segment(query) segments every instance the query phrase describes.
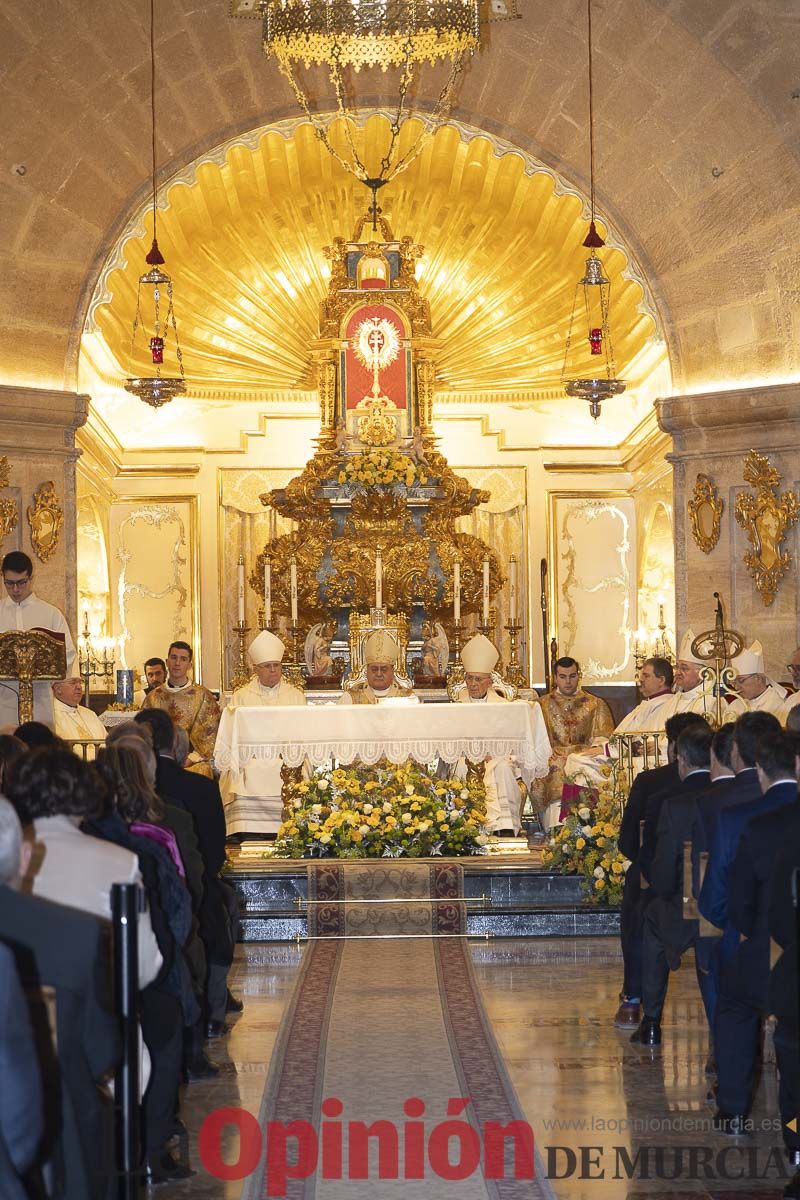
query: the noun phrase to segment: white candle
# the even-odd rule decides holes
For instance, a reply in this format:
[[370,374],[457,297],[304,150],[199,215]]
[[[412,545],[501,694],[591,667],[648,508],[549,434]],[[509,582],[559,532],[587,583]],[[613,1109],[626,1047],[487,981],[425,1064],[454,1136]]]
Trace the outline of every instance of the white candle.
[[459,624],[461,616],[461,581],[460,577],[461,565],[459,559],[454,562],[453,589],[453,597],[454,621]]
[[517,564],[516,557],[512,555],[509,566],[509,579],[510,583],[509,602],[509,623],[516,623],[518,608],[518,587]]
[[238,621],[240,625],[244,625],[245,619],[245,582],[244,559],[241,555],[238,562],[237,575]]
[[271,620],[271,560],[266,556],[264,566],[264,621],[266,629],[270,629],[272,621]]
[[295,557],[293,555],[290,562],[290,588],[291,610],[291,620],[293,625],[296,625],[298,621],[298,599],[297,576],[297,566]]
[[375,570],[375,607],[379,609],[382,608],[382,580],[383,574],[381,550],[379,546],[376,553]]
[[489,623],[490,587],[490,564],[487,557],[483,562],[482,602],[482,623],[487,627]]

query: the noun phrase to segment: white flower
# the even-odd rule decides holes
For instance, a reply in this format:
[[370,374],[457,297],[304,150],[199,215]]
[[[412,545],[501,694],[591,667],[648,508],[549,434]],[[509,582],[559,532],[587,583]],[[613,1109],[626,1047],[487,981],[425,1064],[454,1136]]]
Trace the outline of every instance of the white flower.
[[329,844],[331,840],[331,835],[328,833],[323,833],[319,839],[320,843],[325,844]]
[[317,780],[317,786],[320,791],[325,791],[329,786],[330,781],[328,779],[322,778]]
[[366,824],[359,825],[359,832],[363,835],[367,835],[370,831],[370,827]]
[[392,810],[392,806],[390,802],[386,801],[382,806],[382,810],[384,814],[389,814]]
[[414,786],[411,784],[405,784],[405,793],[408,795],[413,795],[415,790]]
[[556,840],[554,836],[549,839],[549,843],[552,847],[556,844]]
[[460,792],[460,798],[465,800],[469,798],[469,794],[468,790],[465,789]]
[[293,808],[295,809],[299,809],[302,807],[302,803],[300,799],[295,799],[293,802]]
[[483,846],[487,845],[489,841],[488,835],[482,833],[482,834],[477,835],[476,840],[475,838],[477,844]]
[[454,822],[458,820],[460,815],[457,810],[453,810],[449,815],[450,822]]
[[604,878],[606,873],[602,866],[597,866],[594,870],[593,874],[595,878],[600,879]]
[[420,822],[418,827],[421,832],[425,832],[431,827],[432,823],[430,820],[425,820]]
[[580,819],[584,822],[590,820],[591,816],[591,811],[588,807],[584,806],[578,809],[578,815]]
[[581,831],[585,837],[592,837],[592,828],[589,824],[582,826]]
[[411,822],[412,818],[411,814],[408,812],[406,812],[401,815],[401,822],[405,824]]
[[626,873],[631,865],[631,863],[629,860],[625,860],[623,863],[623,871]]
[[373,811],[373,805],[370,803],[365,803],[363,806],[364,813],[369,814]]
[[311,812],[316,815],[319,815],[322,811],[322,806],[320,803],[316,803],[311,806]]

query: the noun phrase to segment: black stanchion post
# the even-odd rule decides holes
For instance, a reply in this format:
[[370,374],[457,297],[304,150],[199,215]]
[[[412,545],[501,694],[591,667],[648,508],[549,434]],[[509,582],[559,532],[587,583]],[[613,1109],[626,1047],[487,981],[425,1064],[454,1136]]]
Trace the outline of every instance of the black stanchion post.
[[116,1193],[119,1200],[136,1200],[140,1187],[139,1040],[138,1003],[138,919],[142,898],[142,890],[138,884],[113,884],[111,891],[112,917],[114,941],[114,981],[116,1010],[120,1020],[122,1040],[122,1059],[116,1075],[115,1090],[116,1130],[115,1158],[118,1183]]

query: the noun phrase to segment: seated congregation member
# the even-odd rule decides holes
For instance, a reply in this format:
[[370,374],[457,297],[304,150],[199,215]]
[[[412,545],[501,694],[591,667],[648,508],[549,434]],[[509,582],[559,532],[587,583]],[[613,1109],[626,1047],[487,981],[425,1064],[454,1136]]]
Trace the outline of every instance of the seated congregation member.
[[[494,759],[485,762],[484,781],[486,790],[487,828],[491,833],[517,834],[521,827],[521,810],[525,795],[521,796],[517,773],[508,758]],[[494,688],[492,674],[500,655],[490,640],[478,633],[463,646],[462,657],[465,673],[465,686],[458,696],[458,703],[475,704],[506,704],[510,702]]]
[[[95,813],[95,786],[89,767],[68,750],[55,747],[40,749],[25,756],[15,766],[7,795],[23,821],[32,823],[33,849],[23,884],[23,891],[111,920],[111,887],[113,883],[142,883],[136,856],[129,851],[81,832],[80,824]],[[152,928],[149,911],[140,913],[138,926],[139,986],[145,988],[156,976],[163,964]]]
[[767,677],[765,673],[763,650],[760,641],[754,641],[752,645],[731,661],[731,668],[735,674],[733,687],[738,696],[728,705],[724,718],[727,721],[733,721],[746,712],[767,712],[781,719],[787,694],[784,688]]
[[[44,1105],[42,1137],[37,1137],[35,1115],[31,1113],[28,1134],[36,1143],[35,1160],[28,1173],[34,1196],[46,1195],[42,1174],[47,1173],[55,1185],[55,1194],[68,1200],[107,1200],[109,1180],[113,1172],[113,1116],[111,1104],[100,1085],[115,1070],[120,1054],[118,1022],[112,1010],[110,944],[106,922],[70,907],[19,893],[29,860],[31,844],[23,840],[20,821],[12,805],[0,796],[0,941],[12,951],[26,998],[36,1046],[35,1062],[42,1077]],[[0,1077],[0,1106],[9,1099],[8,1076],[4,1068]],[[0,1184],[6,1184],[6,1176],[0,1173]]]
[[[274,760],[270,762],[253,762],[238,772],[226,771],[220,779],[228,835],[249,834],[260,836],[276,834],[282,819],[282,792],[281,763]],[[270,631],[263,631],[249,644],[248,653],[255,677],[232,694],[230,708],[277,706],[306,706],[306,694],[282,677],[282,663],[285,653],[285,644]]]
[[84,825],[88,832],[131,851],[137,856],[153,925],[164,962],[158,977],[141,993],[141,1029],[151,1057],[151,1074],[143,1099],[145,1167],[150,1184],[185,1178],[192,1174],[187,1165],[174,1158],[168,1147],[174,1131],[182,1063],[184,1026],[191,1026],[201,1017],[184,952],[191,935],[192,917],[191,899],[185,884],[185,871],[175,837],[163,821],[163,807],[154,790],[155,769],[149,774],[141,752],[120,740],[100,752],[95,772],[106,791],[104,813]]
[[395,666],[401,653],[398,644],[388,631],[376,630],[365,639],[364,645],[365,679],[348,691],[344,692],[337,702],[342,705],[357,704],[376,704],[385,699],[401,697],[412,698],[415,694],[409,689],[400,687],[395,678]]
[[[15,550],[4,555],[0,569],[6,594],[0,603],[0,632],[14,632],[41,629],[55,633],[65,644],[67,673],[71,673],[75,659],[75,648],[66,618],[58,608],[38,597],[34,591],[33,564],[29,556],[21,551]],[[0,727],[16,725],[19,718],[18,703],[19,683],[11,679],[0,686]],[[45,680],[33,684],[33,715],[38,722],[53,723],[53,698],[49,685]]]
[[167,668],[165,660],[158,657],[148,658],[144,664],[144,677],[147,685],[134,693],[133,702],[135,707],[140,708],[146,695],[167,681]]
[[655,843],[647,877],[653,896],[644,915],[642,938],[643,1019],[630,1040],[646,1046],[658,1046],[661,1041],[661,1017],[667,990],[670,970],[677,970],[683,954],[691,944],[697,932],[697,922],[684,920],[683,898],[691,881],[684,881],[684,841],[691,841],[698,819],[698,805],[702,800],[702,793],[710,786],[710,760],[712,731],[706,722],[698,720],[683,730],[677,738],[675,754],[680,784],[665,793],[660,803]]
[[38,721],[32,721],[24,723],[17,727],[14,734],[15,738],[24,744],[27,749],[34,749],[44,747],[63,747],[61,740],[48,725]]
[[[618,842],[621,851],[632,863],[625,875],[620,915],[620,936],[624,967],[623,989],[620,995],[620,1004],[614,1019],[615,1026],[622,1029],[632,1029],[639,1025],[642,993],[642,935],[644,910],[653,897],[646,879],[642,880],[642,860],[649,858],[650,842],[657,826],[659,806],[664,797],[678,789],[680,782],[676,753],[677,740],[683,731],[703,719],[692,713],[681,713],[668,718],[665,728],[667,743],[667,764],[638,773],[634,781],[623,811]],[[648,855],[642,856],[643,832],[646,822],[648,831]]]
[[0,1185],[3,1200],[25,1200],[27,1189],[23,1187],[22,1178],[33,1165],[44,1130],[42,1085],[26,998],[22,989],[12,950],[0,940],[0,1077],[2,1084],[0,1091]]
[[167,659],[168,678],[165,683],[155,687],[143,698],[142,711],[153,709],[165,711],[173,722],[186,730],[191,744],[190,760],[186,768],[208,778],[214,777],[211,762],[221,714],[217,700],[211,691],[200,684],[192,682],[191,669],[193,654],[191,646],[183,641],[170,644]]
[[[643,697],[642,701],[618,723],[613,733],[655,732],[663,730],[667,719],[675,713],[677,701],[673,692],[674,674],[672,666],[665,658],[653,657],[645,661],[640,672],[639,689]],[[605,778],[600,766],[609,762],[608,747],[604,745],[586,752],[569,754],[565,766],[567,781],[592,788],[596,787]]]
[[[136,722],[150,724],[157,761],[156,789],[161,799],[185,810],[192,816],[205,870],[205,884],[202,905],[199,913],[200,935],[206,952],[207,974],[205,994],[208,1015],[204,1025],[207,1036],[218,1036],[225,1031],[224,1019],[227,1008],[227,977],[234,952],[226,886],[218,877],[225,861],[225,821],[219,789],[217,783],[179,766],[175,757],[175,730],[167,712],[145,707],[135,717]],[[199,1060],[199,1049],[195,1046],[190,1057]]]
[[[737,938],[721,965],[715,1023],[718,1086],[715,1127],[729,1134],[741,1133],[752,1102],[755,1083],[761,1022],[768,1009],[770,953],[769,916],[770,891],[777,857],[787,840],[797,842],[800,835],[800,803],[798,799],[795,739],[780,732],[761,738],[756,755],[756,767],[763,795],[757,816],[755,809],[740,826],[741,831],[729,878],[728,921]],[[737,809],[729,809],[720,822]]]
[[532,782],[531,794],[534,807],[546,830],[556,823],[560,813],[566,761],[572,753],[581,753],[594,744],[604,746],[614,727],[613,717],[607,703],[600,698],[584,691],[580,684],[580,664],[573,658],[564,656],[554,663],[554,686],[539,702],[551,746],[550,769],[546,778]]
[[0,794],[5,794],[14,765],[27,751],[25,743],[15,736],[10,734],[0,734]]
[[[771,971],[768,995],[768,1009],[777,1019],[774,1041],[779,1079],[779,1103],[784,1143],[789,1162],[797,1171],[784,1195],[800,1198],[800,1130],[796,1121],[800,1106],[800,1004],[798,972],[798,949],[796,895],[800,888],[796,873],[800,864],[800,832],[795,821],[790,832],[784,832],[784,842],[775,859],[769,897],[768,924],[770,935],[780,954]],[[796,770],[800,775],[800,759],[796,758]]]
[[[99,717],[90,709],[81,704],[83,693],[83,685],[81,679],[76,676],[52,683],[54,702],[54,727],[56,735],[68,743],[84,740],[105,740],[106,730]],[[95,750],[91,748],[92,758]]]

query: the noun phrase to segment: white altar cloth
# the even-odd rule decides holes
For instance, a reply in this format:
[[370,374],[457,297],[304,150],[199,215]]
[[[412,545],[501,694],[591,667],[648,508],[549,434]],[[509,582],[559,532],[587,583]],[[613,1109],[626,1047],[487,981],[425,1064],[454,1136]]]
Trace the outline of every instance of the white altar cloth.
[[252,761],[281,759],[289,767],[300,767],[306,759],[315,769],[334,759],[345,765],[358,761],[374,765],[382,756],[398,764],[410,759],[426,765],[437,758],[453,764],[463,757],[478,763],[487,758],[511,757],[532,778],[542,778],[548,773],[551,748],[540,709],[522,701],[500,705],[419,705],[399,707],[379,705],[255,707],[223,710],[213,757],[217,771],[240,770]]

